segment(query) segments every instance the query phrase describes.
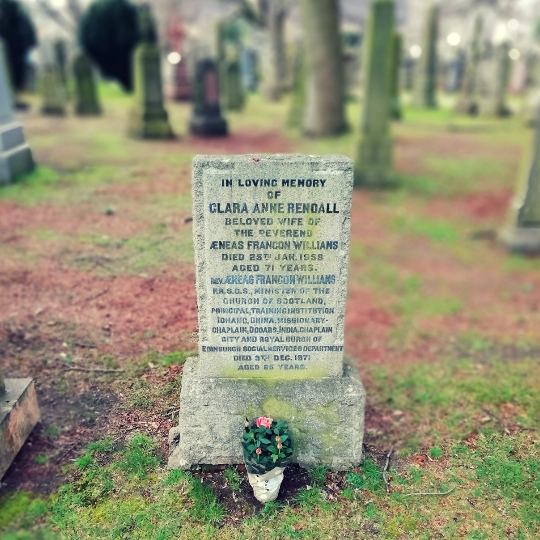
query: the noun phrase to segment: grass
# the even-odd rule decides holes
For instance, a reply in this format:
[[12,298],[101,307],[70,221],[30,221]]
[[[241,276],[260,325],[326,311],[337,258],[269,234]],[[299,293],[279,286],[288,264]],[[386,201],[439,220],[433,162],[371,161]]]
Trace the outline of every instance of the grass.
[[[332,472],[322,465],[309,471],[309,485],[284,502],[271,502],[258,512],[249,507],[245,516],[233,521],[216,493],[193,472],[168,471],[162,454],[163,436],[147,432],[95,440],[64,467],[63,485],[49,496],[20,491],[0,495],[0,536],[2,540],[36,538],[97,539],[267,539],[397,538],[532,539],[540,537],[540,482],[538,435],[540,416],[538,345],[502,335],[496,341],[473,331],[457,336],[454,328],[441,327],[440,336],[426,336],[439,345],[455,338],[453,347],[441,347],[434,361],[425,360],[423,347],[413,350],[419,356],[407,364],[361,364],[371,409],[369,423],[386,422],[379,435],[368,425],[366,441],[369,450],[363,465],[347,472],[344,483],[336,493],[331,485]],[[515,155],[527,137],[517,118],[504,122],[455,116],[447,106],[431,111],[405,106],[405,121],[393,124],[400,186],[387,193],[355,194],[355,199],[370,207],[382,236],[377,244],[355,238],[351,247],[354,276],[397,321],[383,344],[390,349],[401,338],[404,352],[410,344],[408,332],[422,333],[421,322],[435,317],[478,316],[448,280],[410,269],[407,257],[399,257],[409,246],[467,264],[497,264],[521,286],[505,292],[518,321],[525,316],[525,300],[516,307],[509,299],[523,292],[533,305],[540,262],[536,259],[492,254],[494,248],[467,241],[468,228],[479,225],[470,216],[434,215],[429,204],[511,187],[514,183]],[[82,130],[78,119],[66,118],[59,130],[29,130],[31,145],[43,154],[42,165],[17,183],[0,189],[0,200],[32,208],[43,205],[81,209],[93,216],[89,227],[72,232],[46,225],[21,232],[26,240],[38,240],[33,247],[23,243],[16,251],[6,241],[1,256],[31,262],[46,254],[65,266],[102,275],[142,274],[193,264],[190,218],[189,169],[192,153],[184,139],[156,144],[126,139],[123,129],[131,98],[110,82],[100,85],[106,115],[89,121]],[[126,373],[108,386],[124,396],[118,405],[137,418],[170,419],[176,414],[181,378],[180,369],[169,379],[156,382],[169,367],[182,365],[192,353],[178,350],[166,353],[153,351],[136,358],[120,358]],[[245,112],[228,115],[232,133],[272,132],[286,121],[288,101],[272,104],[251,95]],[[321,140],[301,140],[296,130],[284,132],[292,147],[311,154],[339,153],[354,157],[361,102],[351,102],[347,109],[350,131],[338,137]],[[450,143],[463,135],[477,150],[452,154],[452,148],[413,154],[413,169],[406,148],[436,138]],[[228,467],[219,476],[223,486],[238,495],[248,482],[235,467]],[[190,107],[169,104],[170,119],[177,134],[184,135]],[[136,233],[93,226],[106,215],[133,223]],[[396,447],[390,470],[390,493],[386,492],[381,469],[389,447]],[[95,362],[109,368],[119,368],[118,357],[96,354]],[[64,433],[52,425],[43,434],[55,445]],[[41,453],[34,460],[45,471],[55,456]],[[55,382],[60,398],[71,395],[64,377]],[[453,490],[446,497],[414,494]],[[72,345],[65,362],[76,355]]]

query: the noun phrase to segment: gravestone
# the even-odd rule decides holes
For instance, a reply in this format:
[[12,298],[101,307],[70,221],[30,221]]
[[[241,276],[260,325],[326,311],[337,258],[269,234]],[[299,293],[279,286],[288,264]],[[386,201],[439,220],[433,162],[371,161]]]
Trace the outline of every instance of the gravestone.
[[479,106],[478,99],[479,87],[479,67],[481,56],[481,43],[483,28],[483,20],[480,14],[476,16],[474,23],[474,28],[472,40],[469,49],[461,94],[455,106],[456,112],[472,115],[478,114]]
[[460,90],[462,86],[465,67],[465,53],[460,49],[452,60],[448,61],[445,67],[444,82],[444,90],[449,93],[454,93]]
[[54,67],[47,67],[40,77],[40,91],[42,98],[42,104],[41,111],[43,115],[57,116],[61,116],[65,115],[65,92],[59,80],[58,73]]
[[390,85],[391,89],[390,110],[391,118],[395,120],[401,120],[402,114],[400,95],[400,78],[402,54],[402,35],[398,32],[393,32],[392,55],[392,66],[391,81]]
[[79,115],[101,115],[101,110],[97,93],[97,87],[94,75],[93,65],[89,57],[85,53],[81,52],[76,57],[73,63],[73,71],[75,78],[75,112]]
[[3,43],[0,40],[0,184],[12,182],[17,176],[33,171],[34,166],[31,151],[25,140],[22,127],[15,119],[13,112],[13,102],[11,90],[8,78],[8,73],[6,60]]
[[66,99],[68,99],[68,88],[67,65],[67,58],[66,45],[65,41],[59,39],[54,41],[53,46],[54,62],[56,73],[57,71],[58,82],[61,87]]
[[430,108],[437,108],[437,102],[436,94],[437,88],[437,49],[439,18],[440,8],[438,4],[432,4],[427,11],[425,23],[422,53],[417,65],[415,96],[414,102],[420,106]]
[[143,4],[139,9],[141,41],[136,48],[133,56],[135,92],[134,99],[135,103],[129,118],[128,131],[129,135],[135,138],[156,139],[169,139],[174,137],[168,118],[168,114],[164,107],[161,71],[161,59],[155,26],[149,6]]
[[244,105],[244,94],[242,86],[240,64],[238,60],[235,58],[225,60],[221,63],[220,82],[220,87],[221,101],[224,109],[231,110],[241,110]]
[[39,408],[34,384],[32,379],[4,379],[0,370],[0,479],[2,478],[34,427],[40,418]]
[[199,136],[225,136],[228,132],[227,123],[221,114],[218,77],[216,65],[212,59],[203,59],[196,62],[195,76],[193,88],[193,111],[190,123],[190,130],[192,134]]
[[343,364],[345,300],[346,302],[353,168],[352,160],[342,156],[283,155],[197,156],[193,162],[193,218],[199,326],[199,356],[187,360],[183,371],[179,423],[170,433],[169,468],[186,468],[198,464],[230,464],[243,462],[241,441],[245,417],[267,416],[288,421],[295,438],[295,461],[306,467],[323,463],[335,469],[344,469],[359,464],[362,454],[365,394],[355,366]]
[[496,50],[496,66],[494,72],[494,79],[490,97],[485,102],[482,112],[489,115],[493,115],[501,117],[506,117],[512,114],[506,102],[507,87],[508,87],[512,62],[509,55],[510,47],[509,41],[499,44]]
[[253,49],[245,47],[241,50],[240,58],[243,88],[249,92],[254,92],[257,90],[258,82],[258,61],[257,52]]
[[364,97],[360,129],[360,138],[357,149],[355,165],[355,185],[362,185],[372,187],[383,187],[394,182],[392,167],[392,154],[393,142],[390,135],[390,101],[391,91],[394,21],[394,3],[390,0],[375,0],[371,5],[364,49]]
[[185,36],[185,32],[181,23],[179,20],[174,20],[171,24],[168,34],[170,44],[173,51],[178,53],[179,57],[179,61],[172,66],[172,83],[171,96],[174,101],[190,101],[192,92],[191,84],[188,72],[187,63],[184,53],[184,48],[183,44]]
[[510,251],[531,254],[540,254],[540,103],[536,104],[533,141],[530,151],[526,157],[524,163],[527,168],[519,179],[519,183],[515,197],[512,201],[507,226],[499,232],[499,239]]

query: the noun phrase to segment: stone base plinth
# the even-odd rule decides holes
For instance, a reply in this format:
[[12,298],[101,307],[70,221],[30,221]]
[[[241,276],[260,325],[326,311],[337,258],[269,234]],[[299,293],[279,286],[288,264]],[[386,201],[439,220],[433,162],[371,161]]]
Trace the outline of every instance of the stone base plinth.
[[498,232],[498,237],[500,242],[508,249],[513,252],[535,255],[540,255],[540,228],[514,227],[508,227]]
[[190,121],[190,131],[193,135],[206,137],[217,136],[226,136],[228,133],[228,128],[226,120],[223,117],[215,115],[211,116],[203,115],[199,115],[195,114]]
[[305,467],[323,464],[335,470],[344,470],[361,463],[364,426],[365,392],[355,367],[344,365],[342,377],[291,380],[273,379],[257,380],[197,377],[198,358],[191,358],[186,361],[182,379],[179,426],[171,430],[169,437],[170,455],[168,465],[170,469],[183,468],[205,464],[236,464],[244,462],[241,443],[245,417],[265,416],[286,420],[293,434],[295,449],[294,461]]
[[32,430],[40,418],[40,414],[33,379],[5,379],[6,392],[0,398],[0,479],[4,475]]
[[31,172],[34,167],[34,163],[30,149],[25,141],[23,133],[22,126],[16,122],[13,122],[0,127],[0,184],[5,183],[9,183],[21,175]]
[[150,111],[152,112],[136,109],[131,112],[129,120],[128,133],[132,138],[155,139],[174,139],[174,134],[168,120],[168,114],[164,109],[158,112]]
[[383,188],[392,187],[397,184],[396,178],[392,168],[393,141],[388,137],[380,138],[363,137],[360,141],[358,146],[357,157],[354,169],[354,187]]

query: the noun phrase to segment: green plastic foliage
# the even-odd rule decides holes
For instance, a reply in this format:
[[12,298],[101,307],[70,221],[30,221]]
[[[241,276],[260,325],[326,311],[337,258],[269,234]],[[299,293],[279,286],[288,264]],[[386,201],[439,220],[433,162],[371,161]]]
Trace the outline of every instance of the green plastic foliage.
[[[283,467],[290,462],[293,452],[293,446],[291,437],[285,420],[276,421],[262,417],[250,422],[246,419],[246,424],[242,442],[245,464],[249,473],[256,474],[264,474],[277,467]],[[268,423],[262,422],[261,424],[259,420],[268,421]]]

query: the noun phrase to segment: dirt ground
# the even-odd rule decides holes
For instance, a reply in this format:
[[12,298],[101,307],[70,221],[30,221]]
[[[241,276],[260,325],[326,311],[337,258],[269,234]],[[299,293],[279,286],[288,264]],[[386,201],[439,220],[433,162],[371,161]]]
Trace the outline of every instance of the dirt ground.
[[[109,435],[121,441],[135,430],[154,435],[162,441],[161,453],[166,456],[168,431],[177,420],[177,384],[183,368],[170,352],[196,350],[197,312],[191,241],[190,158],[197,153],[270,153],[302,150],[306,143],[265,125],[258,130],[236,118],[231,138],[204,141],[181,134],[178,140],[162,144],[124,140],[123,107],[118,107],[103,118],[85,121],[84,130],[76,118],[50,119],[37,115],[35,107],[21,118],[39,166],[54,173],[52,179],[9,188],[0,193],[0,358],[7,377],[34,376],[43,418],[3,480],[9,490],[23,489],[48,494],[64,481],[63,465],[80,455],[88,442]],[[346,318],[346,350],[358,363],[364,382],[370,382],[369,365],[394,366],[406,363],[427,363],[454,350],[457,337],[465,333],[506,343],[520,340],[538,344],[540,319],[540,265],[537,260],[511,256],[495,242],[495,230],[504,223],[521,156],[523,135],[514,140],[500,128],[497,136],[449,130],[444,126],[399,128],[396,137],[396,166],[402,176],[423,175],[445,186],[439,195],[424,187],[406,187],[389,193],[355,192],[353,202],[352,241],[349,294]],[[400,441],[400,433],[391,420],[391,407],[370,402],[366,416],[367,443],[373,456],[382,461],[389,443]],[[470,181],[444,166],[448,157],[470,164],[476,159],[496,162],[486,175],[470,173]],[[310,482],[305,473],[297,473],[283,488],[286,499]],[[177,105],[172,120],[184,120],[188,110]],[[151,407],[139,394],[152,394]],[[198,473],[212,482],[212,470]],[[405,137],[405,129],[411,129],[415,137]]]

